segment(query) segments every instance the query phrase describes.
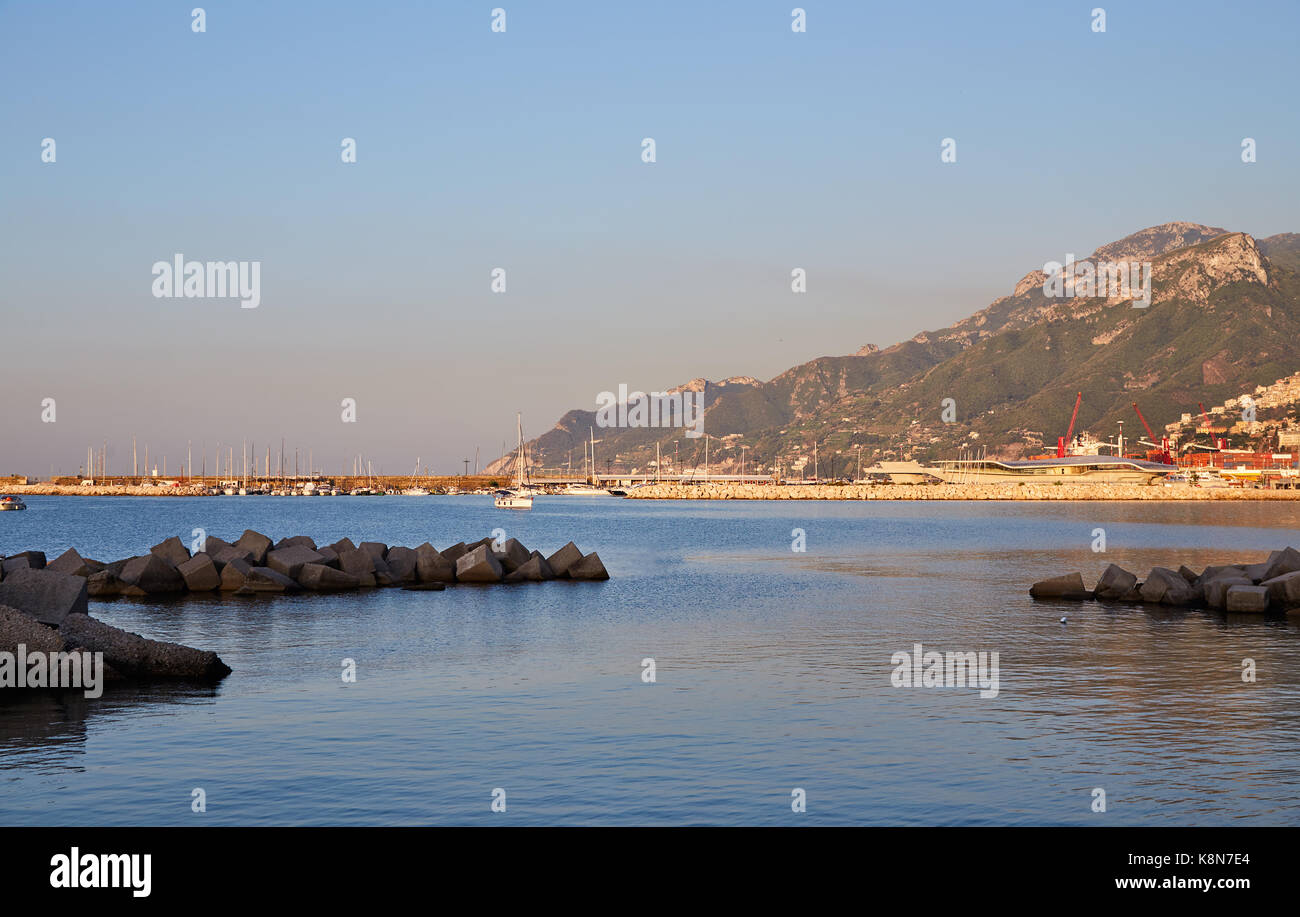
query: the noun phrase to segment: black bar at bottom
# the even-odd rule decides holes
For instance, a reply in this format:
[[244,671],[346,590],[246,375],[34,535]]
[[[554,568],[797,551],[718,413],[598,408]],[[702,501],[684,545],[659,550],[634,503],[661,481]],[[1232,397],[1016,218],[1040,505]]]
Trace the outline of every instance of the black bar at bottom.
[[[396,892],[477,887],[494,903],[517,896],[536,904],[560,894],[590,899],[598,888],[631,896],[626,904],[690,880],[704,897],[763,898],[771,891],[822,895],[838,887],[865,901],[897,895],[945,897],[958,887],[976,888],[996,903],[1092,900],[1182,901],[1193,894],[1227,906],[1254,892],[1287,893],[1295,884],[1296,868],[1289,850],[1295,831],[1285,828],[1094,829],[1038,828],[890,828],[756,829],[218,828],[0,828],[0,861],[7,904],[29,899],[156,901],[192,904],[212,895],[211,905],[227,905],[276,889],[292,894],[297,904],[337,905],[349,900],[379,902]],[[103,855],[136,855],[128,861]],[[78,869],[71,876],[74,848]]]

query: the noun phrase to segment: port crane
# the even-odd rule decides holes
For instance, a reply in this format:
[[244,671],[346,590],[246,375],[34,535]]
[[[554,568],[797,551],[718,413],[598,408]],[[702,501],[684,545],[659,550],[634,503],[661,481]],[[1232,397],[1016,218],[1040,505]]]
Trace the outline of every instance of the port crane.
[[[1198,406],[1201,410],[1203,421],[1203,425],[1210,437],[1212,445],[1210,448],[1215,451],[1222,450],[1227,448],[1227,440],[1218,438],[1210,428],[1210,419],[1203,404],[1198,401]],[[1205,447],[1195,446],[1199,449]]]
[[1156,437],[1136,402],[1132,402],[1132,405],[1150,440],[1140,442],[1144,445],[1160,450],[1160,461],[1166,464],[1175,464],[1170,451],[1170,442],[1168,437],[1161,437],[1158,445],[1155,441]]
[[1057,454],[1058,459],[1067,456],[1067,445],[1072,442],[1073,432],[1081,402],[1082,392],[1080,391],[1077,395],[1068,430],[1066,436],[1058,439]]

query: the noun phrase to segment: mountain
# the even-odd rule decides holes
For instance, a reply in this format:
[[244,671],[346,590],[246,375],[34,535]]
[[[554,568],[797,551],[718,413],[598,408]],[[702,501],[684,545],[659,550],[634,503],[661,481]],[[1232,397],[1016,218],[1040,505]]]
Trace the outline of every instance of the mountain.
[[[673,391],[703,392],[711,470],[737,469],[743,444],[747,470],[770,470],[777,462],[786,472],[809,461],[816,442],[821,475],[844,472],[849,462],[886,457],[934,458],[949,455],[962,443],[977,443],[993,454],[1012,457],[1051,448],[1066,429],[1077,392],[1084,393],[1076,429],[1111,437],[1122,419],[1130,438],[1141,429],[1131,404],[1135,401],[1157,429],[1202,402],[1214,405],[1300,368],[1300,234],[1289,233],[1258,240],[1245,233],[1178,221],[1148,228],[1102,247],[1057,276],[1059,297],[1044,295],[1045,271],[1029,271],[1006,296],[947,328],[923,333],[884,349],[868,344],[852,355],[822,357],[794,367],[766,382],[737,377],[716,383],[699,378]],[[600,468],[645,469],[655,458],[655,446],[687,468],[702,461],[703,442],[672,428],[600,428],[594,411],[573,410],[529,446],[532,463],[549,469],[564,468],[571,454],[579,469],[589,428],[595,427]],[[1131,289],[1090,289],[1089,275],[1114,281],[1116,265],[1149,264],[1149,305],[1140,308],[1141,272]],[[955,401],[954,422],[944,422],[945,398]],[[509,456],[489,465],[489,474],[509,468]]]

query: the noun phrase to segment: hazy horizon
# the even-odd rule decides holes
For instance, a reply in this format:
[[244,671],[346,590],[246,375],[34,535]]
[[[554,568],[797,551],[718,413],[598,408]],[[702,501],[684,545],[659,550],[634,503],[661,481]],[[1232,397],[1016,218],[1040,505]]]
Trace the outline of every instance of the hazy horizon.
[[[1300,11],[1280,2],[1233,11],[1208,3],[1118,5],[997,3],[872,11],[849,3],[807,3],[807,33],[791,32],[791,3],[669,3],[625,10],[579,1],[554,9],[495,0],[478,7],[223,4],[206,7],[206,32],[191,31],[192,6],[0,3],[0,76],[17,90],[0,99],[4,349],[0,358],[0,474],[76,473],[90,445],[109,441],[109,472],[130,471],[132,437],[175,470],[191,440],[196,455],[245,440],[313,452],[317,468],[335,474],[362,452],[385,474],[408,474],[415,462],[452,475],[478,447],[481,467],[514,442],[516,410],[533,438],[607,389],[662,390],[695,378],[770,377],[812,358],[896,343],[980,311],[1029,271],[1161,223],[1184,220],[1262,236],[1300,231],[1294,219],[1300,128],[1286,113],[1298,70],[1292,45]],[[261,303],[246,310],[234,299],[155,298],[151,266],[179,254],[198,261],[260,261]],[[808,293],[790,292],[791,269],[807,270]],[[1092,32],[1090,8],[1106,7],[1106,32]],[[940,162],[943,138],[957,140],[957,162]],[[343,138],[356,138],[356,163],[340,161]],[[1244,137],[1257,141],[1258,162],[1241,162]],[[491,31],[493,6],[507,10],[506,32]],[[342,423],[342,399],[355,398],[357,423]],[[507,292],[491,292],[493,269],[506,269]],[[642,162],[642,138],[656,139],[656,162]],[[43,139],[57,141],[56,162],[42,162]],[[45,398],[56,399],[57,421],[42,422]]]

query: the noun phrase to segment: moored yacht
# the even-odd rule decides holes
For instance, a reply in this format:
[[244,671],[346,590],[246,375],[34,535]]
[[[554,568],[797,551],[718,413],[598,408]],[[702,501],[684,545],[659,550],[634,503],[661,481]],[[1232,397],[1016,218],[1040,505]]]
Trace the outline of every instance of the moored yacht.
[[516,485],[513,490],[501,490],[496,492],[494,504],[497,508],[516,509],[532,509],[535,488],[525,484],[524,474],[525,464],[525,455],[522,434],[521,415],[517,414],[517,431],[518,435]]
[[930,474],[948,483],[965,484],[1074,483],[1129,483],[1148,484],[1178,470],[1177,466],[1114,455],[1094,454],[1023,460],[1000,460],[988,458],[947,460],[939,462],[936,467],[924,469]]
[[565,486],[562,490],[558,491],[559,495],[570,496],[610,496],[611,492],[607,489],[586,483],[575,483]]

